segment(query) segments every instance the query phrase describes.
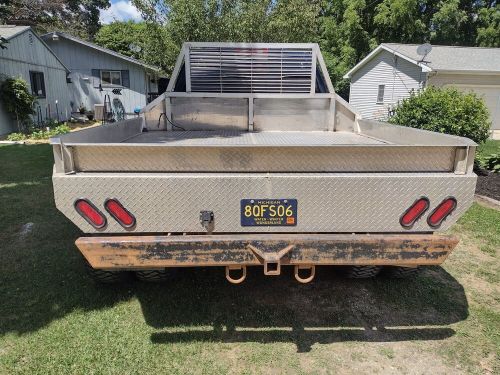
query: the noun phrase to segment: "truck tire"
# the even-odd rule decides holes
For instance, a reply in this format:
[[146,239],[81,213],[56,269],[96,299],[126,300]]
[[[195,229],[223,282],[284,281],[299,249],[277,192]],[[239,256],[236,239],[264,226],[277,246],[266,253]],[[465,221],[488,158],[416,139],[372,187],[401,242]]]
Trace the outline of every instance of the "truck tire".
[[163,282],[168,281],[174,278],[175,274],[176,274],[175,269],[154,269],[152,270],[148,270],[136,271],[135,273],[138,280],[148,282],[159,283]]
[[93,268],[87,261],[86,263],[86,270],[88,274],[95,282],[107,284],[122,282],[126,280],[128,276],[128,272],[124,271],[113,271],[97,269]]
[[349,266],[344,269],[344,273],[345,277],[350,278],[356,279],[369,278],[375,277],[379,273],[382,268],[381,266]]
[[383,272],[382,272],[384,276],[391,278],[395,278],[400,279],[413,277],[417,275],[420,269],[420,267],[414,267],[392,266],[385,266]]

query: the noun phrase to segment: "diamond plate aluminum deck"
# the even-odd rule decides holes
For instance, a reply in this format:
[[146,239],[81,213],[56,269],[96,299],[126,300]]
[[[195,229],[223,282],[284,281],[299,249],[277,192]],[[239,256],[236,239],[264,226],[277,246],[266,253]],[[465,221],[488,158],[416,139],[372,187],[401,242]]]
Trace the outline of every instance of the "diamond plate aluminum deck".
[[134,137],[128,139],[123,143],[142,144],[156,144],[164,146],[175,146],[180,147],[184,146],[197,147],[218,146],[216,147],[239,146],[278,146],[304,146],[302,147],[313,146],[350,145],[366,145],[389,144],[386,142],[350,132],[324,132],[320,131],[314,132],[256,132],[220,131],[175,131],[171,132],[161,131],[151,131],[149,132],[141,133]]
[[[110,174],[102,173],[88,174],[83,173],[74,175],[55,174],[53,178],[56,207],[86,233],[97,232],[72,207],[77,198],[85,197],[101,208],[106,198],[117,198],[137,217],[137,227],[131,232],[182,232],[193,233],[205,231],[199,221],[200,210],[212,210],[215,215],[215,232],[348,232],[433,232],[424,219],[420,219],[411,230],[404,230],[399,223],[400,215],[420,196],[426,195],[431,201],[430,213],[446,196],[455,196],[458,202],[457,208],[438,230],[447,230],[472,204],[476,179],[474,174],[462,175],[432,173],[410,174],[384,173],[346,174],[268,174],[264,173],[248,174],[209,173],[203,174],[181,173],[166,173],[148,174],[144,173]],[[240,200],[245,198],[294,198],[298,200],[298,225],[294,227],[240,227]],[[108,226],[101,232],[108,233],[128,232],[108,216]]]

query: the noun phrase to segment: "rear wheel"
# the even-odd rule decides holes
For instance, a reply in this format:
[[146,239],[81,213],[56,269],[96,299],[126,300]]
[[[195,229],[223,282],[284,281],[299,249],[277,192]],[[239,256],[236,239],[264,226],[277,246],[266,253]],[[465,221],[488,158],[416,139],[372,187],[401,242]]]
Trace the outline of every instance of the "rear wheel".
[[176,274],[176,269],[166,268],[168,269],[163,269],[143,270],[135,272],[137,279],[147,282],[153,282],[158,283],[168,281],[174,278]]
[[413,277],[417,275],[420,269],[418,266],[416,267],[391,266],[386,266],[388,267],[384,267],[383,274],[388,277],[392,278],[396,278],[400,279]]
[[369,278],[375,277],[380,271],[382,267],[380,266],[349,266],[344,269],[344,273],[345,277],[350,278],[356,279]]
[[128,272],[124,271],[113,271],[97,269],[93,268],[87,261],[86,263],[86,270],[88,274],[95,282],[108,284],[121,282],[125,281],[128,277]]

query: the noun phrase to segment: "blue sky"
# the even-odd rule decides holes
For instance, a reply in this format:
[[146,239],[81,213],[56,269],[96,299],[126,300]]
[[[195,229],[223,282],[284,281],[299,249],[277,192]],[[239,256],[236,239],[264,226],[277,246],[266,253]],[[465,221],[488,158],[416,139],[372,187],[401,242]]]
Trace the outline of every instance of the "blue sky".
[[116,20],[121,21],[129,20],[131,19],[137,21],[141,20],[141,16],[139,12],[132,4],[130,0],[111,0],[111,7],[105,10],[101,10],[100,15],[100,20],[102,24],[107,24],[112,22]]

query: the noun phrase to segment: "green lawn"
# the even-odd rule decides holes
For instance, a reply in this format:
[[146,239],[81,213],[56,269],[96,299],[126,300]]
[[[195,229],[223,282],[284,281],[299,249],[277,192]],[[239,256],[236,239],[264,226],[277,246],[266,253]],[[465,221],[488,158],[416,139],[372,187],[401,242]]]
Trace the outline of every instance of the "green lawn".
[[166,374],[279,373],[499,373],[500,307],[498,250],[500,246],[500,212],[474,205],[452,230],[463,241],[442,267],[428,268],[413,280],[401,281],[378,279],[366,281],[346,280],[337,276],[328,268],[319,269],[317,279],[311,284],[299,285],[289,271],[279,277],[264,277],[260,269],[250,269],[248,281],[238,287],[227,283],[221,269],[185,269],[174,283],[162,285],[146,284],[134,281],[114,286],[95,285],[85,274],[81,257],[73,244],[80,232],[54,208],[51,183],[52,155],[49,145],[0,146],[0,256],[0,374],[24,373],[29,374],[97,374],[162,373]]

